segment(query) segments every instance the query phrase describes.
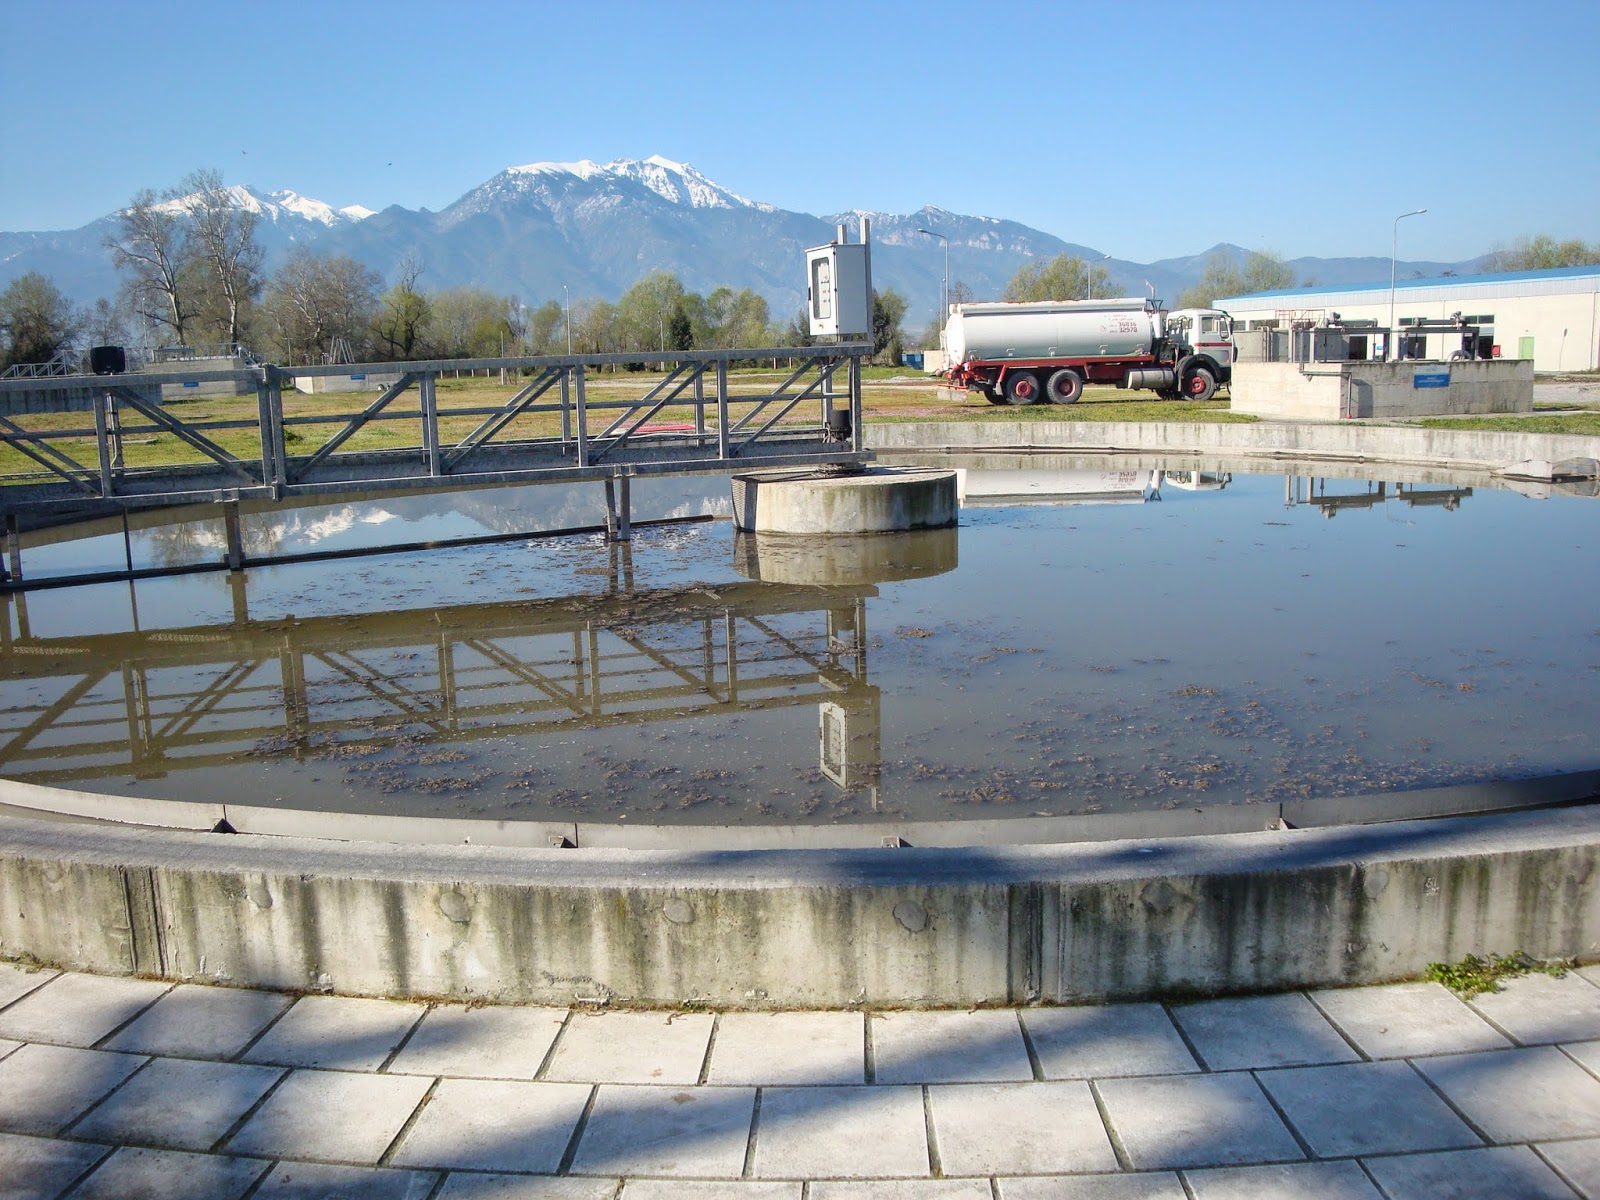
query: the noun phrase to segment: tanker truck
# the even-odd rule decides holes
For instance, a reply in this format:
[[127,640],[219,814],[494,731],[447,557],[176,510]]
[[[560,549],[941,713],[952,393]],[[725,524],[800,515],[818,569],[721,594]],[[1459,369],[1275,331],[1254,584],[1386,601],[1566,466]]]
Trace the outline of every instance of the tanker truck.
[[1154,390],[1162,398],[1210,399],[1219,385],[1229,383],[1234,357],[1231,317],[1217,309],[1162,310],[1155,300],[1129,298],[1085,301],[1011,303],[966,303],[952,306],[943,337],[948,367],[944,374],[952,387],[980,392],[993,404],[1075,403],[1086,383],[1109,384],[1121,388]]

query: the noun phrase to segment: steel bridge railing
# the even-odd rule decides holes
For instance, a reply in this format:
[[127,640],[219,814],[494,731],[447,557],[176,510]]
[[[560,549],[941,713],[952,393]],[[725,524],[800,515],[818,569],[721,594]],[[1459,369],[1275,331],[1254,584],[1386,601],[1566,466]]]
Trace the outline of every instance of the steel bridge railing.
[[[870,346],[854,343],[827,346],[358,364],[0,380],[0,413],[10,392],[98,393],[91,413],[61,411],[0,414],[0,513],[10,517],[67,508],[86,516],[155,505],[313,494],[365,485],[445,489],[514,481],[866,459],[860,435],[860,365]],[[454,404],[442,376],[481,369],[517,377],[506,396]],[[750,359],[788,362],[790,366],[761,374],[738,374],[731,366]],[[828,418],[842,409],[850,414],[850,432],[844,438]],[[370,386],[378,393],[370,398],[351,389]]]

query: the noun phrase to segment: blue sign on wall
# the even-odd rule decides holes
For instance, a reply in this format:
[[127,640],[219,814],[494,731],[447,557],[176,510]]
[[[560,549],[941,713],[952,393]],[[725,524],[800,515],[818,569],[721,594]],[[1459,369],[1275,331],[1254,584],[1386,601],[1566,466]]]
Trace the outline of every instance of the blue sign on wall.
[[1438,372],[1419,372],[1414,373],[1413,380],[1413,388],[1447,388],[1450,384],[1450,375],[1448,371]]
[[198,381],[184,381],[182,386],[186,388],[198,388]]
[[364,381],[367,377],[365,373],[350,374],[350,379],[354,381]]

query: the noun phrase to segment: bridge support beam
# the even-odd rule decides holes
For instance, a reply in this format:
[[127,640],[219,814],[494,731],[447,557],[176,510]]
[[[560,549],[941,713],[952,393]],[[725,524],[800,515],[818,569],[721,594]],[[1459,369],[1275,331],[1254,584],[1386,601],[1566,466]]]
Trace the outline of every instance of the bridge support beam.
[[220,507],[223,521],[226,541],[226,562],[230,571],[242,571],[245,562],[240,515],[240,503],[236,500],[222,501]]
[[606,541],[627,542],[631,540],[631,474],[622,468],[605,481],[606,509]]
[[18,518],[15,513],[5,513],[3,526],[4,558],[0,562],[0,586],[9,586],[20,584],[22,580],[21,543]]

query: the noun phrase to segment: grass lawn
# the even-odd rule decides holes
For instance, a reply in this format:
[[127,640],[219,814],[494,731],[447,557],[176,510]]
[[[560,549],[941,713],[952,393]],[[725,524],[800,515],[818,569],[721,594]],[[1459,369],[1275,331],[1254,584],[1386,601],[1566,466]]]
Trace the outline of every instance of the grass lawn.
[[1428,418],[1420,422],[1423,426],[1452,429],[1587,435],[1600,435],[1600,412],[1555,416],[1497,416]]
[[[995,406],[978,397],[960,403],[937,398],[938,381],[907,368],[866,368],[863,390],[864,419],[869,422],[1066,420],[1079,421],[1247,421],[1255,418],[1232,415],[1225,400],[1197,403],[1157,400],[1149,394],[1090,387],[1077,405]],[[188,424],[216,426],[200,432],[238,458],[249,461],[260,456],[256,398],[250,395],[170,401],[164,410]],[[347,420],[375,399],[375,393],[288,394],[284,398],[286,446],[291,457],[311,454],[339,431]],[[448,445],[468,435],[486,419],[485,411],[499,407],[517,391],[518,384],[480,376],[437,380],[441,436]],[[124,409],[124,462],[129,468],[206,462],[205,455],[170,433],[153,427],[141,415]],[[420,419],[414,387],[392,402],[381,420],[372,421],[342,444],[341,451],[373,451],[420,446]],[[639,399],[660,378],[652,373],[590,375],[586,381],[590,431],[597,434],[624,409],[605,406]],[[89,469],[97,462],[91,413],[26,414],[12,419],[28,432],[76,431],[78,436],[52,444]],[[737,397],[758,397],[787,378],[785,371],[749,369],[729,373],[735,416],[750,410]],[[519,417],[499,435],[503,439],[558,436],[561,426],[558,412],[534,412]],[[37,472],[38,466],[13,446],[0,447],[0,475]],[[652,417],[653,424],[678,424],[694,421],[690,405],[671,405]],[[816,408],[808,401],[798,406],[788,419],[814,421]],[[540,402],[558,403],[559,390],[551,389]]]

